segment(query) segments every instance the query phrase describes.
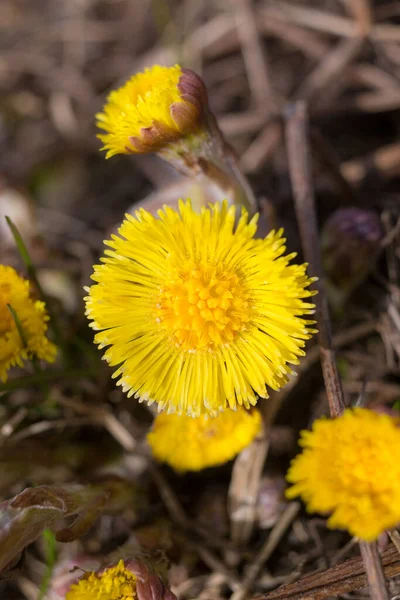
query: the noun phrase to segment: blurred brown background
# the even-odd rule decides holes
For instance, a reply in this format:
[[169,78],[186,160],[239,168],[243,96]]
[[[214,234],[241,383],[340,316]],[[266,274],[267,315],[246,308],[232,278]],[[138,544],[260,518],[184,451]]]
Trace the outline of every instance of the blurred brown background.
[[282,115],[288,103],[301,97],[309,102],[314,132],[316,187],[328,212],[339,204],[380,205],[397,199],[400,153],[397,141],[400,100],[400,11],[398,2],[357,0],[286,1],[282,0],[2,0],[0,7],[0,173],[2,186],[21,186],[29,194],[40,232],[52,246],[61,243],[59,236],[81,240],[86,233],[85,243],[97,245],[99,233],[119,222],[124,211],[156,187],[161,186],[173,176],[168,168],[151,157],[115,157],[106,163],[95,135],[94,114],[100,109],[108,91],[145,66],[178,62],[201,73],[208,85],[211,106],[219,118],[220,126],[239,154],[241,167],[249,175],[259,197],[270,201],[271,225],[277,217],[290,231],[293,220],[282,132]]

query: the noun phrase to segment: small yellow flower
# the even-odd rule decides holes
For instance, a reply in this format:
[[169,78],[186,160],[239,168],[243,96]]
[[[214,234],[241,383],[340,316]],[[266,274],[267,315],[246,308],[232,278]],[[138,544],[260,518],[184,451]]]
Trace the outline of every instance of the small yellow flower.
[[[23,361],[34,357],[51,362],[55,361],[56,346],[46,338],[48,316],[46,312],[44,303],[40,301],[35,301],[30,298],[30,286],[29,282],[21,278],[12,267],[0,265],[0,380],[7,381],[7,373],[10,368],[17,365],[22,367]],[[7,305],[13,308],[21,324],[26,343],[25,346],[15,321]]]
[[77,583],[73,584],[66,595],[65,600],[132,600],[137,598],[136,589],[136,578],[134,574],[125,568],[124,560],[120,560],[117,566],[107,569],[101,574],[90,572],[86,573]]
[[214,418],[206,416],[195,418],[173,414],[161,413],[155,418],[152,431],[148,434],[147,439],[155,458],[161,462],[165,462],[179,472],[192,471],[198,471],[208,467],[220,465],[230,460],[251,443],[260,430],[262,421],[259,411],[255,410],[250,412],[240,407],[237,411],[227,411]]
[[313,312],[314,305],[303,300],[315,293],[306,289],[312,281],[306,274],[306,265],[288,265],[295,254],[284,256],[285,249],[282,231],[272,232],[264,239],[255,239],[257,216],[249,222],[245,209],[235,229],[235,207],[229,207],[226,202],[202,209],[200,214],[193,211],[190,201],[180,202],[179,212],[165,206],[156,218],[143,209],[127,217],[116,236],[106,243],[109,247],[101,266],[96,266],[92,278],[98,283],[87,289],[86,313],[96,331],[95,342],[102,348],[109,346],[104,356],[111,366],[118,366],[115,375],[125,391],[142,401],[157,402],[160,409],[196,416],[207,413],[214,415],[228,407],[243,405],[247,408],[257,403],[257,396],[268,397],[267,385],[276,390],[284,385],[292,371],[287,363],[298,363],[298,357],[304,355],[303,347],[314,331],[309,327],[312,322],[300,318]]
[[104,143],[103,149],[107,151],[107,158],[117,154],[140,153],[153,152],[188,133],[195,133],[207,102],[206,90],[200,78],[194,73],[177,65],[171,67],[155,66],[135,75],[120,88],[110,93],[102,113],[96,114],[98,127],[108,132],[98,136]]
[[367,541],[373,541],[384,531],[397,525],[400,521],[400,420],[384,414],[380,414],[368,409],[357,408],[346,410],[342,416],[334,420],[322,419],[316,421],[311,431],[302,431],[300,445],[305,448],[292,462],[286,479],[294,485],[287,490],[287,495],[290,499],[300,495],[305,502],[309,512],[332,513],[328,521],[328,527],[346,529],[353,535]]

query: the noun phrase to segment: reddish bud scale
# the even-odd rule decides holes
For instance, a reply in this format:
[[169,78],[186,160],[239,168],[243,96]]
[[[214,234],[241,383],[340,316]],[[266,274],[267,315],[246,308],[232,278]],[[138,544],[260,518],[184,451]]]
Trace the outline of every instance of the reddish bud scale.
[[135,150],[127,146],[126,150],[130,153],[135,153],[135,151],[141,153],[156,152],[164,147],[168,144],[178,140],[182,134],[191,133],[197,131],[203,119],[203,115],[207,109],[208,104],[207,93],[205,86],[201,78],[192,71],[188,69],[182,69],[182,74],[179,80],[178,88],[182,101],[174,102],[170,107],[170,113],[173,120],[176,125],[177,129],[173,129],[166,124],[155,121],[150,127],[142,128],[140,136],[133,136],[128,139]]
[[192,104],[197,108],[199,115],[208,108],[208,97],[206,88],[201,78],[195,73],[189,69],[183,68],[181,76],[178,85],[178,87],[181,97],[188,102]]

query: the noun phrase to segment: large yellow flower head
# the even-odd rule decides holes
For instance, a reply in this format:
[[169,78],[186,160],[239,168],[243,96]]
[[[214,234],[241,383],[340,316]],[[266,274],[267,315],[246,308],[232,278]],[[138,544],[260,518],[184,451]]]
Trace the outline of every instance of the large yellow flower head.
[[124,560],[120,560],[117,566],[107,569],[103,573],[87,572],[77,583],[73,584],[66,595],[65,600],[132,600],[137,598],[136,589],[136,576],[129,570],[125,568]]
[[181,416],[174,414],[160,413],[155,419],[152,430],[147,437],[148,442],[156,459],[168,464],[178,472],[193,471],[198,471],[208,467],[220,465],[230,460],[251,443],[260,430],[262,421],[260,413],[256,410],[250,411],[239,407],[237,411],[227,411],[214,418],[205,415],[195,419],[185,415]]
[[102,265],[96,267],[92,278],[98,283],[90,288],[86,299],[87,315],[98,332],[94,338],[101,348],[109,346],[104,356],[111,366],[119,366],[115,374],[124,390],[142,401],[157,402],[160,409],[197,416],[207,413],[214,414],[239,404],[247,407],[256,404],[257,396],[268,397],[267,385],[278,390],[292,372],[289,363],[297,363],[306,340],[311,336],[310,322],[300,317],[313,313],[314,305],[304,300],[315,293],[306,289],[312,281],[306,274],[306,265],[289,265],[293,255],[284,256],[285,249],[282,231],[272,232],[264,239],[254,239],[257,217],[249,221],[245,209],[235,229],[235,207],[218,203],[195,213],[190,202],[180,201],[179,212],[166,206],[155,217],[143,209],[126,218],[119,230],[119,236],[113,236]]
[[[43,302],[32,300],[30,296],[30,286],[29,282],[21,278],[11,266],[0,265],[0,379],[6,382],[8,370],[15,365],[22,366],[23,361],[34,357],[50,362],[54,361],[56,353],[56,346],[46,338],[48,316]],[[21,325],[22,335],[10,310],[9,306],[13,309]]]
[[367,541],[372,541],[384,531],[397,525],[400,521],[400,420],[384,414],[379,414],[371,410],[360,408],[346,410],[343,415],[334,420],[322,419],[316,421],[311,431],[302,431],[300,445],[304,447],[304,451],[293,460],[287,476],[288,481],[295,484],[286,491],[289,498],[301,496],[310,512],[332,513],[328,521],[328,527],[346,529],[353,535]]
[[207,94],[202,80],[194,73],[177,65],[171,67],[155,66],[133,76],[120,88],[111,92],[102,112],[96,115],[98,127],[107,132],[98,136],[104,143],[103,149],[107,151],[107,158],[119,154],[154,152],[187,133],[194,133],[199,125],[207,102]]

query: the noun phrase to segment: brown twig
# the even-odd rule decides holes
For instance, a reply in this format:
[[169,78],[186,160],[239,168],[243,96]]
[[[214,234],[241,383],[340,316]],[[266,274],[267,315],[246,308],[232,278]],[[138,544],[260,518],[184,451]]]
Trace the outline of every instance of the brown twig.
[[[290,176],[292,184],[296,212],[305,259],[309,262],[309,271],[311,275],[319,278],[316,286],[319,292],[316,298],[316,317],[319,330],[319,343],[321,351],[321,361],[325,385],[332,419],[338,416],[343,412],[345,406],[343,389],[336,363],[332,342],[329,310],[323,282],[323,273],[320,253],[313,186],[312,184],[307,112],[305,103],[300,101],[290,107],[287,113],[286,137]],[[360,547],[373,600],[389,600],[380,558],[375,544],[368,544],[361,542]]]
[[367,575],[372,600],[389,600],[388,589],[387,591],[385,576],[382,567],[379,553],[378,551],[376,542],[371,543],[360,541],[360,548],[363,561]]
[[[363,588],[367,583],[367,578],[361,557],[357,557],[341,563],[329,569],[303,577],[297,581],[283,586],[273,591],[261,596],[257,596],[257,600],[322,600],[328,598],[336,597]],[[397,548],[391,546],[381,554],[384,574],[387,578],[392,578],[400,575],[400,560]]]
[[333,350],[331,330],[328,305],[323,281],[315,207],[314,194],[311,179],[310,155],[307,131],[306,106],[304,102],[300,101],[291,107],[287,114],[287,119],[286,137],[290,174],[295,202],[296,213],[300,231],[305,259],[309,264],[309,274],[313,277],[319,277],[315,285],[318,291],[315,301],[316,307],[316,315],[319,331],[319,341],[322,367],[331,416],[336,417],[342,413],[345,407],[344,396]]

